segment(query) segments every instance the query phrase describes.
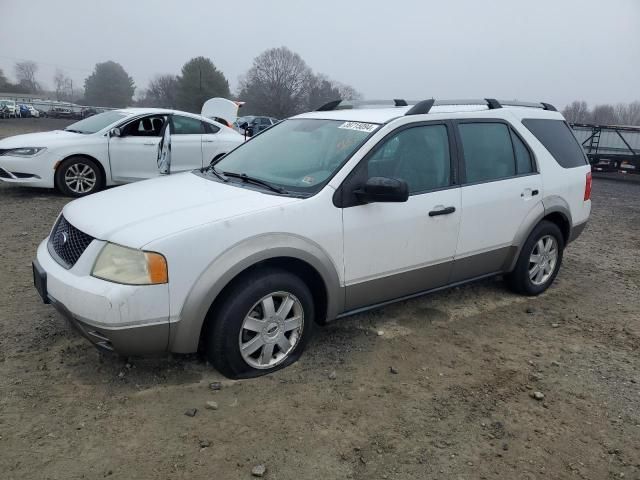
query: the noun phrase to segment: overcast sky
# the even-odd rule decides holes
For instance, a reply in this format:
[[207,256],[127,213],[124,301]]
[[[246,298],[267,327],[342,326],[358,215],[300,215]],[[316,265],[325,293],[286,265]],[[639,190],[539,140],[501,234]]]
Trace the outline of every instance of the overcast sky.
[[58,66],[80,86],[97,62],[113,60],[123,65],[141,90],[156,73],[177,73],[188,58],[201,55],[211,58],[235,90],[239,76],[249,68],[253,58],[263,50],[284,45],[300,54],[313,70],[355,87],[368,98],[471,98],[486,97],[546,101],[562,106],[575,99],[583,99],[592,104],[626,102],[640,99],[640,0],[441,0],[437,1],[417,0],[285,0],[255,1],[182,0],[175,2],[140,0],[0,0],[0,68],[12,79],[15,60],[28,59],[39,62],[39,80],[50,89],[54,72]]

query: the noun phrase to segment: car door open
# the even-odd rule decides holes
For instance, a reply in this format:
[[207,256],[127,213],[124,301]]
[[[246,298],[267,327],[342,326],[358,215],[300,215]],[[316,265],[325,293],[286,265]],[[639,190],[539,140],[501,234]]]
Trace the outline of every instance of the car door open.
[[118,128],[111,131],[109,135],[109,159],[113,182],[123,183],[151,178],[159,175],[157,164],[158,145],[160,141],[162,128],[168,117],[167,115],[150,115],[141,118],[137,118]]

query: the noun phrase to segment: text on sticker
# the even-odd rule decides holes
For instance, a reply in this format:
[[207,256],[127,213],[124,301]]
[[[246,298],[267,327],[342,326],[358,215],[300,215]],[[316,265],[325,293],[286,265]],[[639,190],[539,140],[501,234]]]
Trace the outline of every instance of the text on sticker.
[[369,133],[375,130],[379,126],[375,124],[358,122],[348,121],[350,122],[345,122],[337,128],[355,130]]

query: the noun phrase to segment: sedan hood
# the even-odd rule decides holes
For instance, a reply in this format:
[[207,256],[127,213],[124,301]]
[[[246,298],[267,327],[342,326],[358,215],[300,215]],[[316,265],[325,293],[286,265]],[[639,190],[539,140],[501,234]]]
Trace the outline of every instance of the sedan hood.
[[56,131],[43,132],[19,135],[10,137],[0,140],[0,149],[6,149],[26,147],[48,147],[58,142],[67,142],[71,139],[77,138],[78,139],[86,138],[86,135],[60,130],[54,130]]
[[96,238],[135,248],[140,248],[152,241],[184,230],[246,214],[254,213],[289,203],[302,201],[298,198],[274,195],[232,184],[227,184],[207,179],[193,173],[183,173],[140,182],[115,188],[73,201],[64,207],[63,213],[68,222],[82,231]]

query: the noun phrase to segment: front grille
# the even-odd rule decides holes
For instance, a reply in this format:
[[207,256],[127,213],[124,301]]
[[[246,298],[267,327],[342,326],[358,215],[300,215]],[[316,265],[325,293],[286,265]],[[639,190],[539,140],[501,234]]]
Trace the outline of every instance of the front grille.
[[94,238],[74,227],[61,215],[52,232],[49,238],[48,247],[54,258],[63,266],[68,269],[74,265],[89,245]]
[[12,178],[10,174],[5,170],[1,168],[0,169],[0,178]]

